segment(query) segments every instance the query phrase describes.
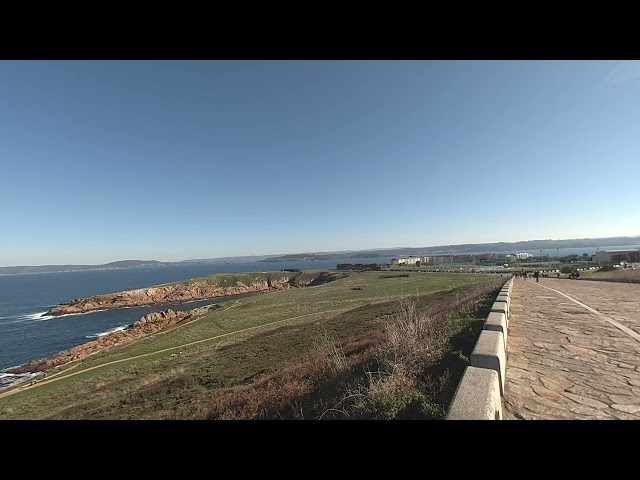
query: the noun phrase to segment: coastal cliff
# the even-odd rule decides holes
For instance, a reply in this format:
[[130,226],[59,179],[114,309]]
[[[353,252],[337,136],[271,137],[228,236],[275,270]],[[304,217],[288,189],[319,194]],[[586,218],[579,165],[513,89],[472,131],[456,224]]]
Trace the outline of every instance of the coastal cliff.
[[[260,293],[286,289],[322,285],[349,274],[322,271],[304,272],[276,272],[276,274],[249,274],[241,276],[220,275],[193,281],[128,291],[76,300],[61,305],[51,310],[47,315],[60,315],[70,313],[78,313],[100,309],[179,302],[194,300],[205,300],[211,298],[254,292]],[[173,326],[186,320],[194,319],[220,307],[219,303],[184,311],[175,311],[171,309],[147,314],[123,330],[110,333],[47,358],[33,360],[25,364],[7,370],[8,373],[18,374],[22,373],[45,372],[57,366],[81,359],[109,348]],[[227,283],[234,280],[236,286],[220,286],[220,283]],[[248,282],[247,279],[258,280],[263,275],[267,280]],[[241,283],[239,279],[247,281],[248,285]]]
[[[209,299],[248,293],[265,293],[271,291],[320,284],[334,279],[332,274],[325,272],[278,272],[274,274],[251,278],[246,275],[242,276],[216,276],[197,280],[114,293],[72,300],[59,305],[48,311],[46,315],[56,316],[70,314],[75,314],[107,309],[114,309],[126,307],[149,306]],[[234,280],[233,284],[228,285],[230,277]]]
[[[147,306],[194,301],[254,292],[262,292],[270,290],[266,282],[257,284],[245,285],[238,285],[231,287],[222,287],[210,285],[205,282],[192,282],[192,283],[152,287],[78,299],[66,302],[51,309],[45,314],[55,316],[88,312],[98,310],[142,306]],[[279,288],[280,284],[272,285],[272,289]]]

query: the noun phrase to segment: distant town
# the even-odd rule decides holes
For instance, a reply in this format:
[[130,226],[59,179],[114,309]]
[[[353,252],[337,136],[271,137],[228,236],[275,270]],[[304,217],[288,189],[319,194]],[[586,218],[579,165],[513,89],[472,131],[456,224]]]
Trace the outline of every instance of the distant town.
[[631,250],[617,250],[599,251],[594,255],[584,254],[580,255],[574,254],[561,257],[551,257],[547,255],[536,256],[528,252],[510,253],[512,254],[486,253],[471,255],[411,256],[391,259],[391,267],[400,268],[404,267],[421,268],[438,271],[451,271],[454,267],[470,271],[492,271],[508,269],[512,270],[521,268],[548,269],[556,269],[568,264],[575,265],[578,270],[582,268],[613,267],[625,268],[638,265],[640,261],[640,248]]
[[494,266],[513,267],[513,264],[536,261],[541,262],[547,262],[554,261],[563,263],[575,261],[588,262],[600,266],[610,266],[620,264],[640,262],[640,248],[631,250],[619,250],[599,251],[594,255],[581,255],[574,254],[563,257],[551,257],[544,255],[537,257],[527,252],[522,252],[509,254],[495,253],[428,256],[411,256],[400,258],[393,258],[390,264],[401,266],[432,266],[444,264],[474,264],[482,266]]

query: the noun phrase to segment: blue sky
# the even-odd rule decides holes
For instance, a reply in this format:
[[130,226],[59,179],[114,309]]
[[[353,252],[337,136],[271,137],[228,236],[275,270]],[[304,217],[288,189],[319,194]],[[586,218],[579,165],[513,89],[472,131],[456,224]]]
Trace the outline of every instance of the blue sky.
[[170,261],[195,258],[509,241],[640,235],[640,62],[636,61],[166,61],[0,61],[0,266],[66,263],[100,263],[124,259],[151,259]]

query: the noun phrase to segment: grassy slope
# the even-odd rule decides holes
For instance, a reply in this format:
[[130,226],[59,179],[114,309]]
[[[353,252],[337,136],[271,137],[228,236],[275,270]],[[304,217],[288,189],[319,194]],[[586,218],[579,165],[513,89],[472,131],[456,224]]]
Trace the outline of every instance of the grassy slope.
[[250,285],[254,283],[266,282],[270,277],[273,281],[285,278],[290,278],[297,274],[294,272],[248,272],[250,273],[228,274],[218,274],[205,277],[200,277],[184,281],[168,283],[168,285],[188,284],[194,282],[206,282],[207,284],[222,287],[234,287],[239,283],[246,285]]
[[[71,372],[143,354],[153,355],[104,367],[0,399],[0,419],[20,418],[27,419],[50,418],[184,418],[196,414],[200,399],[216,389],[250,382],[256,376],[275,371],[307,352],[313,347],[321,329],[326,329],[339,340],[354,337],[382,328],[384,315],[393,313],[395,300],[402,295],[423,295],[485,281],[492,277],[477,275],[412,273],[407,277],[381,278],[382,272],[339,273],[340,280],[314,287],[274,292],[224,304],[201,319],[85,359],[77,366],[69,365]],[[154,355],[157,351],[171,348],[175,349]]]

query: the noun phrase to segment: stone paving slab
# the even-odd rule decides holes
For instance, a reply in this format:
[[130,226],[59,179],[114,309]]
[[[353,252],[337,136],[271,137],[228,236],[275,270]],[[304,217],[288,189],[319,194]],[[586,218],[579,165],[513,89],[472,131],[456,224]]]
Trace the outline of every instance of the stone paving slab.
[[[511,296],[503,409],[503,419],[541,419],[548,420],[607,419],[640,420],[640,284],[541,278],[539,283],[532,279],[515,279]],[[581,303],[576,303],[565,295]]]

